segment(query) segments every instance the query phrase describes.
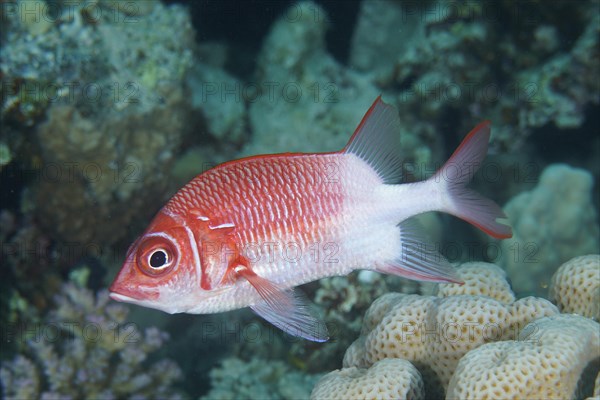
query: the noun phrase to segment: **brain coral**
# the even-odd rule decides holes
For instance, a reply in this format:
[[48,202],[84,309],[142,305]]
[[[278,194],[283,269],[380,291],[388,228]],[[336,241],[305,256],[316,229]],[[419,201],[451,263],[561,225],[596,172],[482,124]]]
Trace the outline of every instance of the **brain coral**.
[[600,238],[596,210],[592,202],[593,175],[586,170],[578,169],[562,164],[553,164],[544,169],[537,186],[531,191],[522,193],[511,199],[504,209],[513,228],[514,237],[501,242],[501,264],[513,279],[513,288],[517,294],[535,295],[540,296],[545,295],[549,278],[559,265],[573,257],[583,254],[598,253],[598,245]]
[[311,394],[311,399],[328,399],[332,400],[361,399],[425,399],[424,386],[419,372],[410,362],[400,359],[385,359],[375,363],[368,369],[353,367],[345,368],[328,373],[315,386]]
[[562,265],[553,276],[550,288],[550,299],[554,301],[562,313],[576,313],[596,320],[600,320],[600,255],[595,254],[593,255],[587,255],[574,258]]
[[[509,341],[485,344],[469,352],[461,359],[449,384],[446,399],[465,398],[541,399],[558,398],[564,399],[580,397],[586,393],[577,393],[580,385],[590,383],[590,395],[595,374],[598,368],[597,361],[600,356],[600,325],[594,321],[580,316],[563,314],[540,319],[529,324],[521,333],[517,341]],[[584,372],[589,363],[595,360],[596,364],[591,364],[593,375]],[[587,379],[591,382],[580,382]]]
[[365,323],[361,336],[348,349],[344,358],[344,367],[354,366],[364,368],[380,360],[388,358],[402,358],[413,362],[423,375],[425,382],[437,386],[446,387],[461,357],[471,350],[485,343],[500,340],[514,339],[525,325],[537,318],[557,314],[557,308],[545,299],[528,297],[509,304],[505,304],[495,299],[483,296],[460,295],[441,298],[432,296],[406,295],[393,293],[384,295],[374,303],[365,315]]

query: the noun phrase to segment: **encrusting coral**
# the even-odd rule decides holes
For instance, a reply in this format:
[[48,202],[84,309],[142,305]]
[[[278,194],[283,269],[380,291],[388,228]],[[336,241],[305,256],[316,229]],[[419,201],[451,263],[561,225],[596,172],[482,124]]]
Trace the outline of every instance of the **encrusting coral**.
[[600,255],[592,254],[573,258],[559,267],[559,268],[553,276],[550,288],[550,299],[556,303],[560,311],[564,313],[573,313],[582,315],[586,317],[595,319],[596,321],[600,321]]
[[590,362],[598,362],[600,355],[600,324],[585,317],[561,314],[536,320],[525,327],[516,341],[507,341],[485,344],[470,352],[461,359],[449,384],[446,399],[492,398],[513,399],[561,399],[580,398],[583,393],[578,393],[581,387],[592,387],[595,374],[588,377],[585,370]]
[[164,397],[175,398],[179,396],[172,386],[174,382],[181,378],[181,371],[175,362],[165,359],[149,363],[147,359],[168,340],[168,334],[154,327],[148,328],[142,333],[134,323],[125,323],[128,312],[127,307],[109,302],[108,291],[102,290],[95,297],[91,291],[67,283],[56,298],[56,309],[49,313],[43,324],[25,328],[16,337],[24,342],[22,353],[16,356],[13,361],[1,363],[0,374],[3,397],[7,399],[42,398],[55,398],[74,399],[85,398]]
[[353,399],[407,399],[416,400],[425,398],[424,386],[419,372],[409,361],[398,359],[384,359],[375,363],[368,369],[353,367],[332,371],[318,381],[311,394],[311,399],[315,400],[320,399],[342,400]]

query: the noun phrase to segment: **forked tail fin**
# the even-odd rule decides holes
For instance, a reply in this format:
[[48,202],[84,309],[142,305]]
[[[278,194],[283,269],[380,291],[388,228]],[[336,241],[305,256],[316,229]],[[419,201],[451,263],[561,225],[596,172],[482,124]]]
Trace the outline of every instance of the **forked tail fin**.
[[469,182],[481,165],[482,161],[486,157],[490,135],[490,121],[484,121],[475,127],[465,138],[442,168],[428,180],[433,180],[438,184],[445,185],[443,205],[440,210],[456,216],[472,224],[493,237],[501,239],[512,237],[511,227],[496,221],[499,219],[505,219],[506,216],[501,208],[493,201],[466,187]]

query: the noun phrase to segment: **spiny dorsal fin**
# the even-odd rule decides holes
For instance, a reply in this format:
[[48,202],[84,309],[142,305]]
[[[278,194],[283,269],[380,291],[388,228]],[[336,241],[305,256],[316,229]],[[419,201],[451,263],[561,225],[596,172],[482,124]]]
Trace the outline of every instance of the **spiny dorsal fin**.
[[398,183],[401,177],[400,140],[400,123],[397,111],[394,107],[383,102],[380,95],[374,102],[365,115],[346,146],[343,150],[344,153],[351,153],[359,157],[375,169],[385,183]]

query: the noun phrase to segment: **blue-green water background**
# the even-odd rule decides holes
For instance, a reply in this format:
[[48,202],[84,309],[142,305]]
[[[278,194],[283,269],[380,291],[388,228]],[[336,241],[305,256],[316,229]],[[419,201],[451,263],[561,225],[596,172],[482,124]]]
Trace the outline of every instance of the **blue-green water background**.
[[[474,187],[503,206],[512,199],[539,186],[542,173],[551,163],[573,166],[516,207],[533,220],[517,232],[518,240],[504,247],[450,216],[432,217],[421,222],[442,251],[454,263],[483,260],[505,267],[518,296],[546,296],[550,276],[562,262],[579,255],[597,252],[600,161],[598,1],[385,2],[368,10],[361,1],[270,2],[268,1],[128,2],[100,2],[98,9],[73,6],[74,17],[56,15],[66,2],[31,3],[23,13],[23,2],[3,2],[0,57],[1,105],[0,243],[2,247],[0,274],[0,358],[5,370],[18,371],[16,360],[29,359],[37,379],[12,380],[7,372],[0,376],[5,396],[28,393],[91,397],[164,396],[238,398],[304,398],[321,374],[340,367],[345,348],[359,335],[362,314],[376,297],[388,291],[422,292],[417,284],[386,277],[367,284],[357,276],[308,284],[303,289],[324,315],[334,334],[330,343],[317,344],[285,336],[245,310],[216,315],[170,315],[134,306],[114,310],[101,299],[119,269],[127,248],[171,195],[192,177],[218,163],[246,155],[290,151],[334,151],[342,147],[377,94],[398,108],[403,123],[405,181],[423,180],[448,158],[470,128],[483,119],[492,119],[492,143],[484,172],[476,176]],[[123,343],[123,335],[135,334],[127,357],[140,357],[130,364],[122,359],[127,345],[113,346],[89,338],[92,332],[65,330],[66,321],[102,326],[104,336]],[[58,374],[48,362],[52,348],[64,369]],[[119,373],[138,383],[129,387],[117,381]],[[143,331],[155,325],[168,337]],[[38,388],[33,392],[19,392],[17,386]],[[171,379],[161,368],[178,369]],[[112,320],[122,328],[106,330]],[[167,358],[175,364],[153,364]],[[54,4],[44,17],[44,4]]]

